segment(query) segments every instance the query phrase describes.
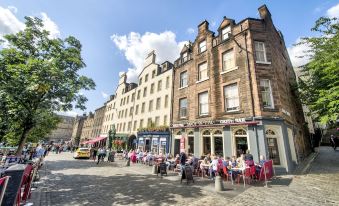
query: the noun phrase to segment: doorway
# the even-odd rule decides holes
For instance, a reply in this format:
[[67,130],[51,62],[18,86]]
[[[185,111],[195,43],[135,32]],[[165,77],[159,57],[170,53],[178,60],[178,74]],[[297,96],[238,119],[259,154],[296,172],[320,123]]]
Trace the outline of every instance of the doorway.
[[146,139],[145,142],[145,153],[146,151],[149,152],[150,150],[150,139]]
[[174,155],[179,154],[180,154],[180,139],[175,139],[174,144]]

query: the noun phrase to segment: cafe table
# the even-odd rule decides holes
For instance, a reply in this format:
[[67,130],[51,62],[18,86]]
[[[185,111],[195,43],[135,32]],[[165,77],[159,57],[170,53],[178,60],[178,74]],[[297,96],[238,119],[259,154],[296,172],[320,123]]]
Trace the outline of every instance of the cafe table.
[[245,188],[245,177],[244,172],[245,174],[246,167],[236,168],[238,167],[233,167],[229,170],[231,171],[231,176],[232,186],[234,183],[233,176],[233,172],[238,172],[242,173],[242,174],[244,185]]

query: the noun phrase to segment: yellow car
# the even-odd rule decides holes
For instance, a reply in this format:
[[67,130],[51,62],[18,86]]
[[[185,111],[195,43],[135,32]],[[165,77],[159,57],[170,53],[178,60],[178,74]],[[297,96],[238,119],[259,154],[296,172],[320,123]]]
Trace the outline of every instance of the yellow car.
[[90,149],[88,148],[78,148],[75,152],[73,157],[75,158],[73,159],[81,158],[85,158],[89,159],[90,157]]

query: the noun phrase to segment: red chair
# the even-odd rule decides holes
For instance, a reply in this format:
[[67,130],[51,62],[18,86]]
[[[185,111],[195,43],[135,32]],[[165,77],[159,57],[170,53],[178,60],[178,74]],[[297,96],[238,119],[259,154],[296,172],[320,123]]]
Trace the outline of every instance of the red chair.
[[239,185],[239,183],[241,178],[243,177],[245,182],[248,184],[251,184],[252,177],[251,172],[251,168],[246,168],[244,173],[242,173],[238,174],[237,179]]
[[227,167],[224,166],[223,168],[223,172],[225,179],[225,181],[228,181],[230,176],[231,176],[231,175],[228,170]]

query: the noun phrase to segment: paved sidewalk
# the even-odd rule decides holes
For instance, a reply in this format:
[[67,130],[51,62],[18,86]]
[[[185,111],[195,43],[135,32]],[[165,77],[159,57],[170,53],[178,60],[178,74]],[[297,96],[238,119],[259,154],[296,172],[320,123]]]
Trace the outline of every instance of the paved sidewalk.
[[46,165],[41,172],[42,178],[38,190],[34,192],[33,205],[137,205],[221,205],[229,204],[234,205],[339,205],[339,191],[337,187],[339,183],[339,151],[334,151],[329,147],[321,147],[319,154],[311,165],[307,175],[289,175],[279,176],[269,184],[269,188],[265,188],[262,184],[250,186],[244,188],[240,185],[231,186],[229,182],[224,185],[227,191],[216,193],[214,189],[214,183],[208,179],[195,178],[195,184],[180,184],[179,176],[171,172],[168,177],[161,178],[151,174],[152,167],[136,164],[125,168],[123,160],[115,163],[105,163],[97,165],[92,161],[86,160],[73,160],[70,153],[65,153],[60,155],[52,154],[46,158]]

